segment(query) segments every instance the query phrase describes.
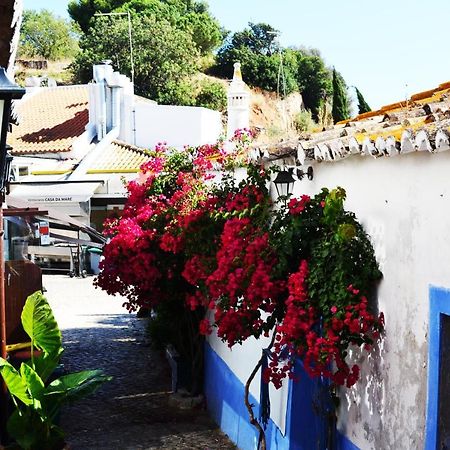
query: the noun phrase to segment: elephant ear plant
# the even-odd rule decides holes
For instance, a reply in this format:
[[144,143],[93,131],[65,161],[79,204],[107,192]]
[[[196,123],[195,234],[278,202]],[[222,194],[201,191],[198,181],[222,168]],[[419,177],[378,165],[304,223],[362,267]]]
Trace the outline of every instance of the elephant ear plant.
[[6,359],[0,358],[0,372],[12,398],[15,408],[8,421],[7,427],[10,435],[22,449],[46,449],[50,450],[62,448],[64,444],[64,432],[54,422],[62,405],[79,399],[94,392],[104,382],[112,379],[100,370],[88,370],[62,376],[54,381],[47,383],[49,377],[55,369],[63,352],[61,334],[49,304],[41,292],[36,292],[27,298],[21,317],[23,328],[30,337],[32,348],[39,351],[39,356],[34,356],[31,351],[31,360],[21,365],[18,371]]

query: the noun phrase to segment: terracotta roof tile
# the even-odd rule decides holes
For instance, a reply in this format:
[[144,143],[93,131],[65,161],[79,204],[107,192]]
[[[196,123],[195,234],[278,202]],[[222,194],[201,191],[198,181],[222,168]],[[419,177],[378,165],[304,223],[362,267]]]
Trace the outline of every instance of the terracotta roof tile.
[[73,141],[83,133],[88,122],[88,85],[78,85],[76,86],[63,86],[48,88],[43,88],[36,92],[28,94],[16,105],[20,119],[20,124],[13,127],[12,133],[8,134],[8,142],[13,148],[12,153],[16,155],[44,153],[70,152]]
[[100,156],[93,162],[86,173],[133,173],[138,172],[140,165],[151,158],[145,149],[138,147],[119,141],[113,141],[108,148],[104,150]]

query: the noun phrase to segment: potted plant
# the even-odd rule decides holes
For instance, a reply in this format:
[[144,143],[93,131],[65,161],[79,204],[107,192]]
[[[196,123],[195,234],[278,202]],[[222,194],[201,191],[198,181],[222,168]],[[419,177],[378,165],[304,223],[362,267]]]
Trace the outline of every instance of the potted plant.
[[[27,298],[21,317],[23,327],[31,341],[31,361],[21,363],[19,370],[13,367],[7,360],[0,358],[0,372],[8,389],[15,408],[8,420],[7,429],[10,436],[23,449],[54,450],[64,448],[64,432],[55,422],[61,407],[65,403],[75,401],[94,392],[102,383],[111,379],[100,370],[88,370],[62,376],[49,383],[47,381],[57,366],[63,351],[61,334],[49,304],[41,292],[36,292]],[[34,352],[34,348],[40,351],[37,357]]]

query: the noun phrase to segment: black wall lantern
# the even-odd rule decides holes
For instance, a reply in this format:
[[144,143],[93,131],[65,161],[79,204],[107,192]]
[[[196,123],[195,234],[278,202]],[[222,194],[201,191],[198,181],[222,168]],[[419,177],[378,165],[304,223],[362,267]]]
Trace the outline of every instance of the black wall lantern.
[[275,185],[278,197],[282,197],[286,198],[292,194],[295,181],[295,179],[293,176],[293,168],[289,168],[278,172],[276,178],[272,181]]
[[12,157],[7,155],[6,139],[10,121],[11,101],[14,99],[21,99],[25,93],[25,89],[10,81],[3,67],[0,67],[0,122],[1,126],[0,137],[0,194],[4,194],[5,187],[9,180],[11,161]]
[[295,172],[296,178],[293,177],[294,172],[294,168],[290,168],[282,170],[278,172],[276,178],[272,181],[275,185],[278,196],[286,199],[292,194],[295,181],[298,180],[302,180],[306,176],[309,180],[313,180],[313,167],[309,166],[306,171],[306,172],[298,168]]

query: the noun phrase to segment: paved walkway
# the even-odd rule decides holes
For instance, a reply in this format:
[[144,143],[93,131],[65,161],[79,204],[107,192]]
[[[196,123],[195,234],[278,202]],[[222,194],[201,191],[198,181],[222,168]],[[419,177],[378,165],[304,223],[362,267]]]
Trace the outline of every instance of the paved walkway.
[[127,313],[121,306],[123,300],[117,297],[111,297],[92,286],[92,276],[85,279],[73,278],[63,275],[44,275],[44,285],[47,290],[46,294],[62,331],[65,350],[63,357],[64,369],[69,372],[88,369],[102,368],[106,373],[114,377],[113,381],[106,384],[94,395],[63,410],[61,425],[66,432],[66,437],[71,449],[106,449],[110,450],[145,449],[231,449],[235,448],[216,427],[202,407],[191,409],[180,409],[170,405],[170,372],[166,360],[151,348],[146,338],[146,319],[139,319]]

